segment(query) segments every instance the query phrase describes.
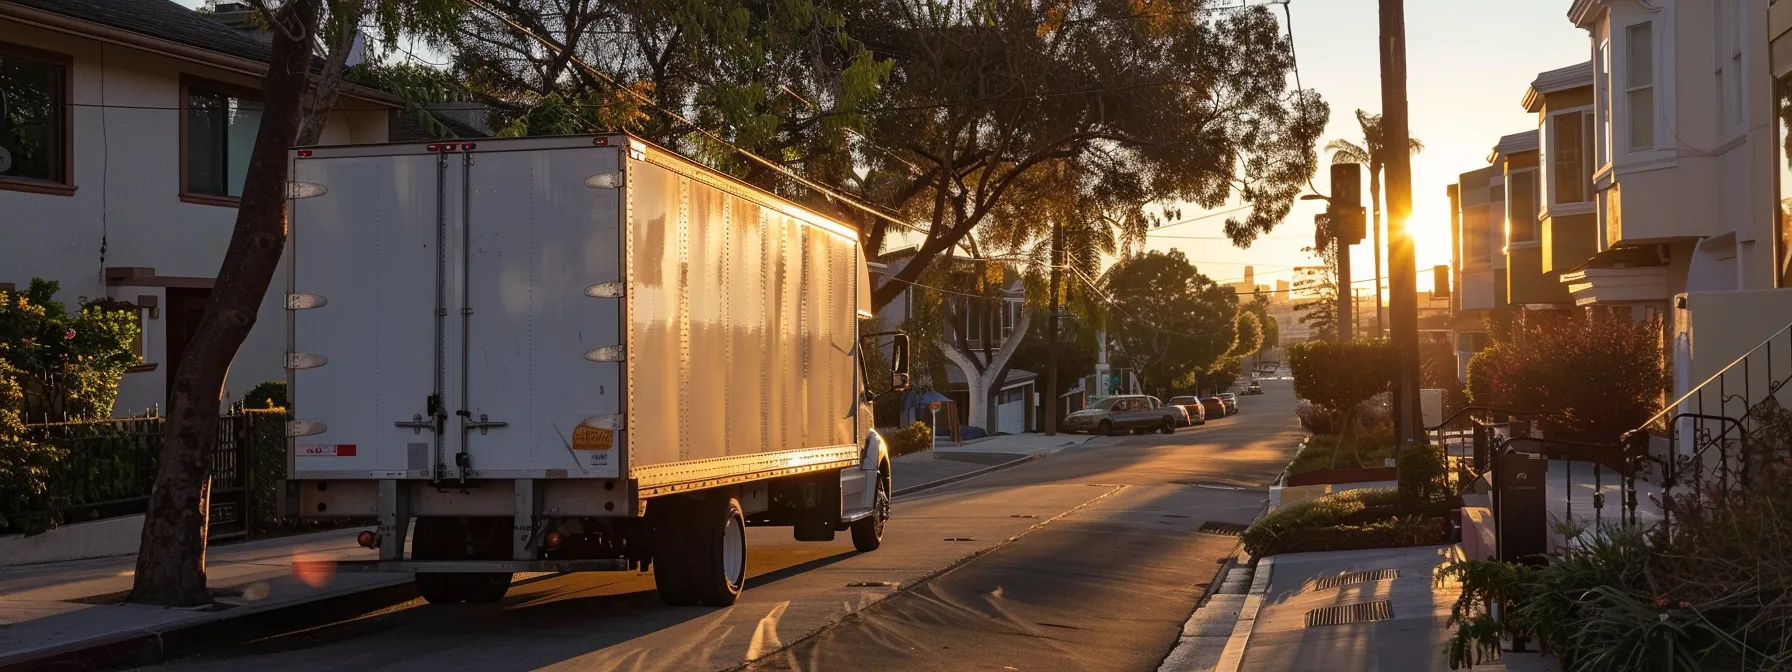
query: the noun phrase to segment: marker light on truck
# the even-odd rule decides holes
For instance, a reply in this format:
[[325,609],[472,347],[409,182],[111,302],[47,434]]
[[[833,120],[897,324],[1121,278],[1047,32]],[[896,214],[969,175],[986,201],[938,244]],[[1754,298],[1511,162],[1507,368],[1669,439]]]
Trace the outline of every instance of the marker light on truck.
[[286,310],[304,310],[322,307],[328,304],[327,298],[321,295],[301,293],[286,294]]
[[377,537],[372,531],[364,530],[357,535],[357,543],[362,547],[371,549],[377,547]]
[[594,416],[586,418],[580,422],[580,425],[596,429],[605,430],[618,430],[622,429],[622,415],[604,415],[602,416]]
[[562,544],[564,539],[562,534],[558,532],[548,532],[544,539],[544,545],[547,550],[557,550]]
[[609,282],[592,285],[585,289],[584,294],[589,297],[596,298],[621,298],[624,294],[624,285],[620,282]]
[[321,367],[327,363],[327,358],[322,355],[312,353],[288,352],[286,358],[286,369],[299,370]]
[[325,195],[328,191],[324,185],[312,183],[294,181],[288,183],[288,192],[287,197],[290,199],[302,199],[315,197]]
[[605,172],[595,174],[589,177],[584,181],[584,185],[589,188],[613,189],[622,186],[622,176],[620,172]]
[[595,362],[616,362],[624,360],[624,345],[613,345],[593,349],[585,353],[585,359]]
[[308,420],[294,420],[287,423],[286,436],[291,437],[298,437],[309,436],[323,433],[329,428],[323,423],[318,421]]

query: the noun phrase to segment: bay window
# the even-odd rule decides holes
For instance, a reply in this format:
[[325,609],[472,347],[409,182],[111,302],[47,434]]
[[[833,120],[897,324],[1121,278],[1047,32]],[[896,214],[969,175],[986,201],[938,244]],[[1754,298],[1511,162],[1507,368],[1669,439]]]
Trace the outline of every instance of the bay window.
[[1536,240],[1539,206],[1537,195],[1538,178],[1536,169],[1527,169],[1508,174],[1506,180],[1508,195],[1506,199],[1507,215],[1506,239],[1508,244],[1532,242]]
[[1551,114],[1548,130],[1550,172],[1552,184],[1552,201],[1556,204],[1585,203],[1591,201],[1593,196],[1594,120],[1594,113],[1590,108]]
[[1629,26],[1626,31],[1625,98],[1627,112],[1626,119],[1628,126],[1628,147],[1631,152],[1653,149],[1656,145],[1655,118],[1654,50],[1652,23],[1645,22]]

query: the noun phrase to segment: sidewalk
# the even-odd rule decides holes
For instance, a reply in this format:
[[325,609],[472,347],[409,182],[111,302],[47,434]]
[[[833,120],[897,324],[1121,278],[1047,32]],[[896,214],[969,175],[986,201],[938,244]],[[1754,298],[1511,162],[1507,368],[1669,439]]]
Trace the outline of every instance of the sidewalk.
[[297,578],[290,569],[293,558],[374,559],[374,552],[355,544],[359,528],[327,531],[208,548],[206,573],[217,605],[210,610],[174,609],[120,604],[132,585],[136,556],[128,556],[0,568],[0,669],[45,665],[102,667],[154,661],[180,644],[179,634],[203,625],[209,630],[221,621],[243,621],[258,614],[340,598],[398,603],[416,596],[408,575],[362,574]]
[[[1253,596],[1260,595],[1260,610],[1252,614],[1248,604],[1228,648],[1242,651],[1242,661],[1221,661],[1217,669],[1268,672],[1303,670],[1428,671],[1450,669],[1442,648],[1453,632],[1444,627],[1460,589],[1458,584],[1433,585],[1433,570],[1451,561],[1460,550],[1455,546],[1423,547],[1277,555],[1259,562]],[[1309,612],[1330,607],[1387,601],[1389,619],[1331,625],[1307,625]],[[1559,668],[1536,653],[1506,653],[1498,660],[1476,666],[1476,670],[1553,672]],[[1379,570],[1397,571],[1399,576],[1332,587],[1315,586],[1316,580],[1356,572],[1373,572]]]
[[1055,436],[1040,434],[1000,435],[978,440],[961,445],[938,438],[933,450],[898,457],[893,460],[893,490],[898,496],[930,486],[942,485],[1022,463],[1091,440],[1095,436],[1062,434]]

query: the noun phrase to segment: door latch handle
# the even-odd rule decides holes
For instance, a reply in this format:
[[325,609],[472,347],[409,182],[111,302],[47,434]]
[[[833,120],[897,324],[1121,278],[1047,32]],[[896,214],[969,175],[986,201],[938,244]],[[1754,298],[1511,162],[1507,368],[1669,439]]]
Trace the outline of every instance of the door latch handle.
[[420,434],[422,430],[435,427],[433,421],[426,421],[421,414],[414,414],[412,421],[401,421],[395,422],[395,427],[406,428],[412,428],[415,434]]
[[487,434],[488,430],[492,428],[497,428],[506,427],[509,423],[500,421],[489,421],[487,414],[481,414],[478,421],[474,422],[463,420],[466,429],[478,429],[482,435]]

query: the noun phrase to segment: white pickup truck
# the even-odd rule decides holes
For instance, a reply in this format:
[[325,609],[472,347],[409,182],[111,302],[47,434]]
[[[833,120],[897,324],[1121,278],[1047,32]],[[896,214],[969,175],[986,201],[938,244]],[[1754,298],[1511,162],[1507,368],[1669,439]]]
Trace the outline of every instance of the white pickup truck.
[[[628,135],[599,135],[292,149],[291,232],[285,257],[291,455],[282,500],[290,516],[379,520],[359,537],[379,560],[330,562],[310,571],[414,573],[422,595],[432,604],[501,600],[515,572],[652,569],[661,598],[669,604],[730,605],[744,586],[747,525],[792,526],[799,541],[828,541],[847,529],[859,551],[877,549],[890,509],[890,459],[871,422],[871,400],[908,386],[906,336],[862,333],[860,319],[870,317],[870,285],[859,235],[852,229]],[[890,367],[874,385],[866,354],[881,346]]]

